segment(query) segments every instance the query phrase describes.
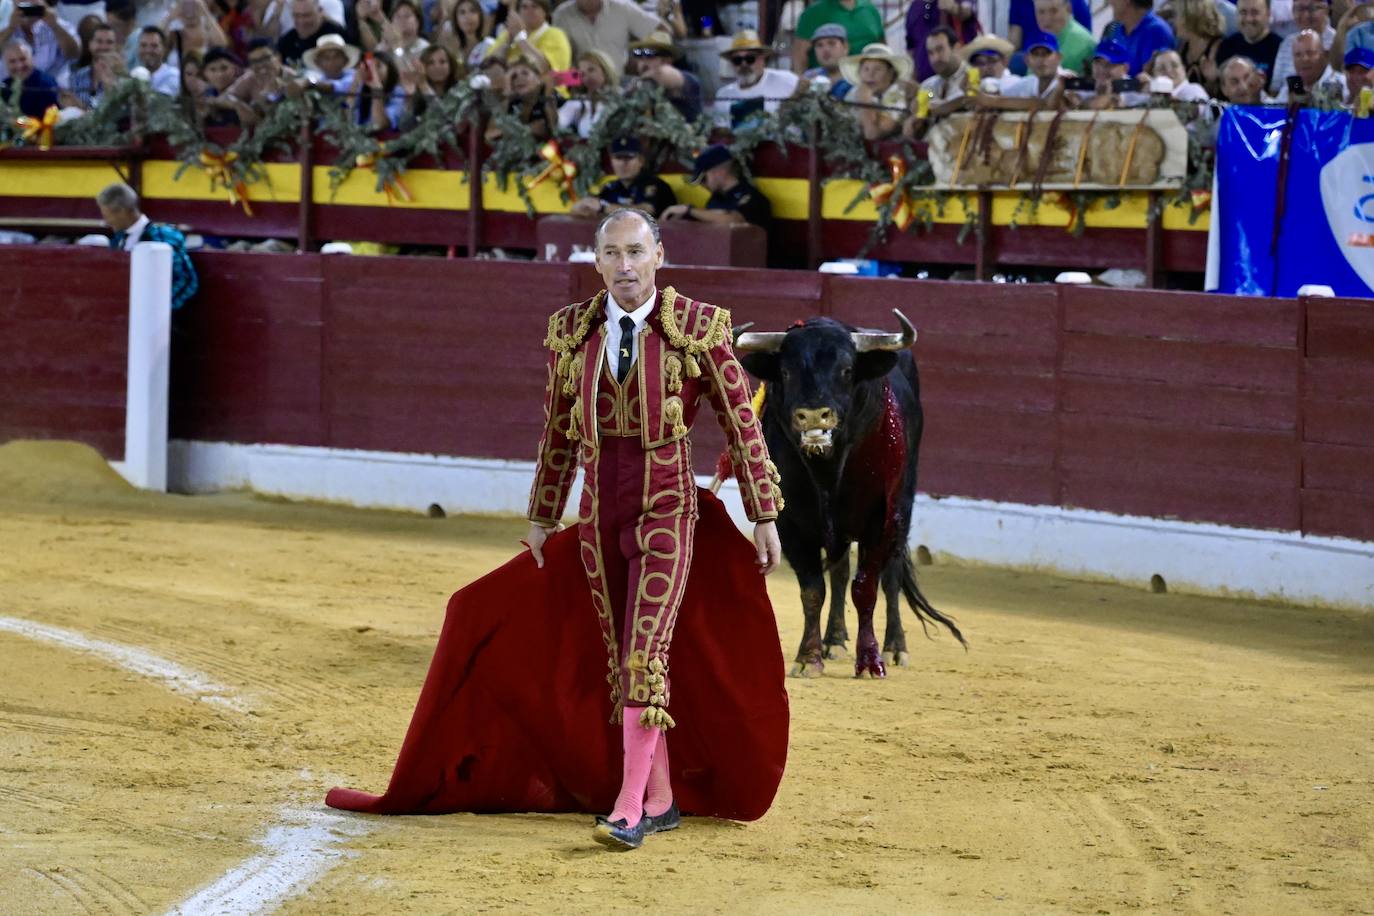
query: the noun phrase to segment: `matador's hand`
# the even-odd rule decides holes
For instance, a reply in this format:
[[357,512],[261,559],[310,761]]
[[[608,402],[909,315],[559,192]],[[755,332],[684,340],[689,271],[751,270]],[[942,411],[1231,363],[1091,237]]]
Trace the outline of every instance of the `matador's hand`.
[[757,553],[757,561],[761,574],[767,576],[779,566],[781,558],[781,550],[779,538],[774,521],[770,520],[756,523],[754,533],[754,541]]
[[561,530],[562,525],[558,525],[552,529],[546,528],[532,522],[526,539],[522,541],[529,549],[536,562],[538,568],[542,569],[544,565],[544,559],[542,549],[546,541],[553,532]]

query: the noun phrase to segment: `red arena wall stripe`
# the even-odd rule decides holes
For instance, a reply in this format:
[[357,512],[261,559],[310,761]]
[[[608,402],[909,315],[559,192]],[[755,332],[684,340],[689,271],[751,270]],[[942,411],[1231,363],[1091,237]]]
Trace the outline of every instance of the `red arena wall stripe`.
[[128,259],[118,252],[60,247],[0,246],[0,272],[6,279],[0,291],[0,337],[5,351],[0,363],[0,441],[18,438],[66,438],[89,444],[110,460],[123,458],[127,354]]
[[[900,308],[916,323],[926,422],[920,484],[924,492],[1374,539],[1374,325],[1366,302],[1267,299],[1081,288],[840,277],[808,272],[669,267],[660,276],[686,294],[730,307],[737,323],[782,330],[797,319],[823,313],[857,326],[893,328],[892,307]],[[195,255],[203,291],[173,322],[172,435],[195,440],[287,444],[530,460],[539,431],[546,355],[541,345],[550,312],[601,288],[591,266],[557,263],[204,252]],[[113,251],[30,248],[0,249],[0,265],[14,281],[0,294],[0,325],[11,354],[0,367],[0,439],[28,436],[80,439],[117,458],[122,446],[128,259]],[[721,443],[713,424],[702,423],[697,440],[697,469],[710,471]]]

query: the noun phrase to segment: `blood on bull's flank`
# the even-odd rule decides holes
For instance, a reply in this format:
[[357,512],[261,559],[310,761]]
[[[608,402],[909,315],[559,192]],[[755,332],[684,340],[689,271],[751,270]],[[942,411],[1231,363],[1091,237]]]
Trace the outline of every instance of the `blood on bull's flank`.
[[[918,373],[911,349],[917,333],[905,316],[895,310],[899,332],[862,331],[825,317],[811,318],[781,332],[740,332],[734,347],[745,368],[767,385],[762,418],[767,445],[784,481],[788,500],[777,522],[783,553],[798,578],[805,621],[792,675],[820,676],[827,658],[842,657],[848,644],[844,591],[849,584],[858,619],[855,676],[885,677],[888,665],[908,666],[909,654],[901,618],[903,596],[928,634],[928,623],[942,624],[964,647],[968,645],[953,619],[934,608],[920,591],[907,547],[917,482],[917,466],[923,422]],[[887,614],[883,645],[879,650],[873,619],[880,586],[886,599]],[[828,574],[832,597],[824,636],[820,627]],[[850,546],[858,545],[857,567],[850,583]]]

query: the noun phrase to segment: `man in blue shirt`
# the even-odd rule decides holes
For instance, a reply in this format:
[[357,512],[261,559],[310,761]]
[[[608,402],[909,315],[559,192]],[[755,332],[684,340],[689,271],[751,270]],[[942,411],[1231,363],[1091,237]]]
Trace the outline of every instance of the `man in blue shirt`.
[[1170,26],[1153,13],[1153,0],[1109,0],[1115,18],[1104,31],[1102,41],[1117,41],[1126,49],[1129,75],[1139,75],[1157,50],[1175,48],[1175,38]]
[[6,104],[17,105],[22,114],[34,118],[41,118],[50,106],[58,105],[58,85],[52,77],[35,68],[32,55],[27,45],[17,39],[13,39],[3,46],[3,63],[9,75],[0,85],[0,97]]
[[836,99],[843,99],[853,87],[843,76],[840,71],[840,64],[849,52],[847,33],[842,25],[835,23],[826,23],[815,30],[811,42],[811,52],[818,62],[818,66],[804,71],[803,76],[807,81],[823,76],[830,81],[829,95]]

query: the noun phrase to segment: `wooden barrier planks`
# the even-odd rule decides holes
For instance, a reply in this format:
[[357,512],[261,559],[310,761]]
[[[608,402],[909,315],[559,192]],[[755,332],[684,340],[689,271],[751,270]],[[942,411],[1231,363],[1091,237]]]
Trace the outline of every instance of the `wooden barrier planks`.
[[1302,391],[1303,433],[1303,470],[1301,494],[1304,532],[1374,540],[1374,304],[1366,300],[1306,299],[1306,342]]
[[128,257],[120,252],[58,247],[0,246],[0,274],[7,280],[0,288],[0,341],[4,341],[4,357],[0,361],[0,442],[16,438],[48,438],[71,439],[89,444],[110,460],[123,458],[127,354]]
[[401,258],[335,258],[324,264],[328,290],[324,383],[332,447],[528,460],[533,457],[541,429],[547,351],[542,345],[550,314],[570,301],[570,268],[567,264]]
[[[920,485],[930,493],[1374,539],[1374,306],[1365,301],[1261,299],[1083,288],[880,279],[718,268],[667,268],[660,277],[689,295],[731,307],[737,322],[755,321],[760,330],[782,330],[798,319],[824,313],[855,325],[896,329],[890,310],[898,306],[916,323],[926,422]],[[602,285],[591,266],[554,263],[207,252],[195,255],[203,290],[174,322],[172,435],[181,438],[530,460],[541,427],[547,317],[559,306],[588,297]],[[80,438],[114,458],[122,449],[128,261],[117,251],[0,247],[0,268],[14,281],[0,290],[0,333],[10,346],[0,368],[0,437]],[[705,415],[696,433],[696,468],[711,471],[723,440]]]
[[1295,395],[1299,377],[1297,305],[1287,300],[1063,287],[1060,431],[1063,505],[1267,528],[1298,529],[1301,510],[1294,485],[1299,473],[1298,410]]
[[328,444],[321,408],[323,282],[320,273],[321,256],[204,252],[193,256],[200,278],[200,290],[174,322],[171,405],[171,429],[174,438],[247,443],[286,443],[311,446]]

